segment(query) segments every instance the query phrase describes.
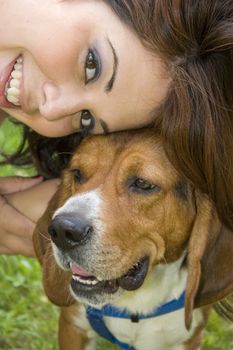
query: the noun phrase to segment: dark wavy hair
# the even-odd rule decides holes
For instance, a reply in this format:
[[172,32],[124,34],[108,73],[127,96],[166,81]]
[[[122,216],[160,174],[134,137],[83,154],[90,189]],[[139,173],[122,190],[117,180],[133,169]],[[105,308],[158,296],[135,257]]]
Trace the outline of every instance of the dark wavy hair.
[[[2,152],[0,153],[4,160],[0,162],[0,165],[11,164],[17,166],[28,166],[33,165],[36,169],[36,171],[46,179],[55,178],[61,176],[61,172],[67,165],[73,153],[74,149],[78,146],[84,136],[79,133],[63,137],[55,138],[50,138],[42,136],[37,133],[25,125],[23,125],[22,136],[21,142],[17,150],[13,154],[9,155]],[[20,123],[12,121],[16,124]]]
[[[233,230],[233,0],[104,0],[124,23],[135,33],[147,49],[160,56],[166,64],[172,80],[168,93],[160,108],[155,109],[155,126],[163,137],[165,149],[172,164],[201,191],[208,194],[215,204],[220,218],[229,227]],[[80,141],[80,135],[74,135],[59,139],[48,139],[39,136],[28,130],[25,135],[29,142],[31,152],[42,170],[49,176],[57,176],[67,161],[68,155]]]

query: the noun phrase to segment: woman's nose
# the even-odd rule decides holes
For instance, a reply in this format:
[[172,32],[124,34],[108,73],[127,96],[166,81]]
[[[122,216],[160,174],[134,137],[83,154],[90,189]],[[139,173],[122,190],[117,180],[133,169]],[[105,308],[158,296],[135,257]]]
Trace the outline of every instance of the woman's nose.
[[81,102],[80,95],[75,87],[69,86],[67,85],[63,86],[57,85],[52,82],[45,82],[42,87],[42,97],[41,101],[39,105],[40,114],[48,120],[52,121],[78,112],[82,109],[81,106]]

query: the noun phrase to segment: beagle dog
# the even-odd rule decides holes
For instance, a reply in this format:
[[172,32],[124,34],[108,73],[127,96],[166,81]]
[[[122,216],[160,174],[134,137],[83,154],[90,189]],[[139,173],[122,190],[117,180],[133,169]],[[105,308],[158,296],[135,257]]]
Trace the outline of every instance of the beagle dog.
[[233,237],[231,232],[219,222],[216,212],[207,197],[197,192],[189,182],[178,174],[165,155],[160,137],[151,130],[145,129],[139,131],[121,132],[110,135],[89,136],[79,145],[62,177],[59,189],[51,201],[47,210],[37,225],[34,235],[34,245],[37,256],[42,265],[44,289],[49,299],[55,304],[61,306],[61,312],[59,328],[59,344],[61,350],[95,350],[96,334],[100,334],[123,349],[134,350],[197,350],[200,346],[202,330],[206,324],[211,305],[233,292]]

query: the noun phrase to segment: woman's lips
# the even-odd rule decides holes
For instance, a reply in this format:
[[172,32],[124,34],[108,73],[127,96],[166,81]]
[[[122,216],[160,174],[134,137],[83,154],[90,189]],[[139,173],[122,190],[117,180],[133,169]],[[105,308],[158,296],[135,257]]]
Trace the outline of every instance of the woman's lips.
[[6,85],[10,78],[11,73],[17,60],[17,57],[15,60],[8,64],[4,70],[0,73],[0,107],[8,107],[12,108],[12,107],[16,108],[16,106],[11,103],[6,99],[5,92]]

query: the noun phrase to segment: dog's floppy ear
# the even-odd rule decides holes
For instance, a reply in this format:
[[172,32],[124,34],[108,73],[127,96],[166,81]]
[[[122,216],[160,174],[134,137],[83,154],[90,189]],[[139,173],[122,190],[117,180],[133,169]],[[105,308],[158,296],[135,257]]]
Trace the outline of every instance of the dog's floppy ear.
[[194,224],[189,244],[188,253],[188,275],[186,291],[185,314],[185,322],[188,329],[191,325],[193,308],[212,304],[233,293],[233,233],[222,224],[220,222],[215,210],[206,196],[197,195],[197,215]]
[[55,194],[50,201],[46,210],[42,216],[38,221],[33,234],[33,243],[36,256],[42,266],[43,264],[43,260],[49,247],[51,244],[47,229],[48,223],[50,221],[54,211],[53,209],[55,206],[57,194],[56,192]]
[[43,283],[45,292],[50,301],[55,304],[59,306],[66,306],[71,305],[74,301],[69,291],[69,284],[71,277],[70,273],[63,270],[59,267],[55,261],[54,256],[52,251],[52,247],[50,237],[48,233],[48,226],[54,213],[57,208],[56,207],[58,193],[57,191],[50,201],[48,207],[43,215],[38,222],[35,229],[33,236],[33,242],[36,255],[42,266],[43,274]]

